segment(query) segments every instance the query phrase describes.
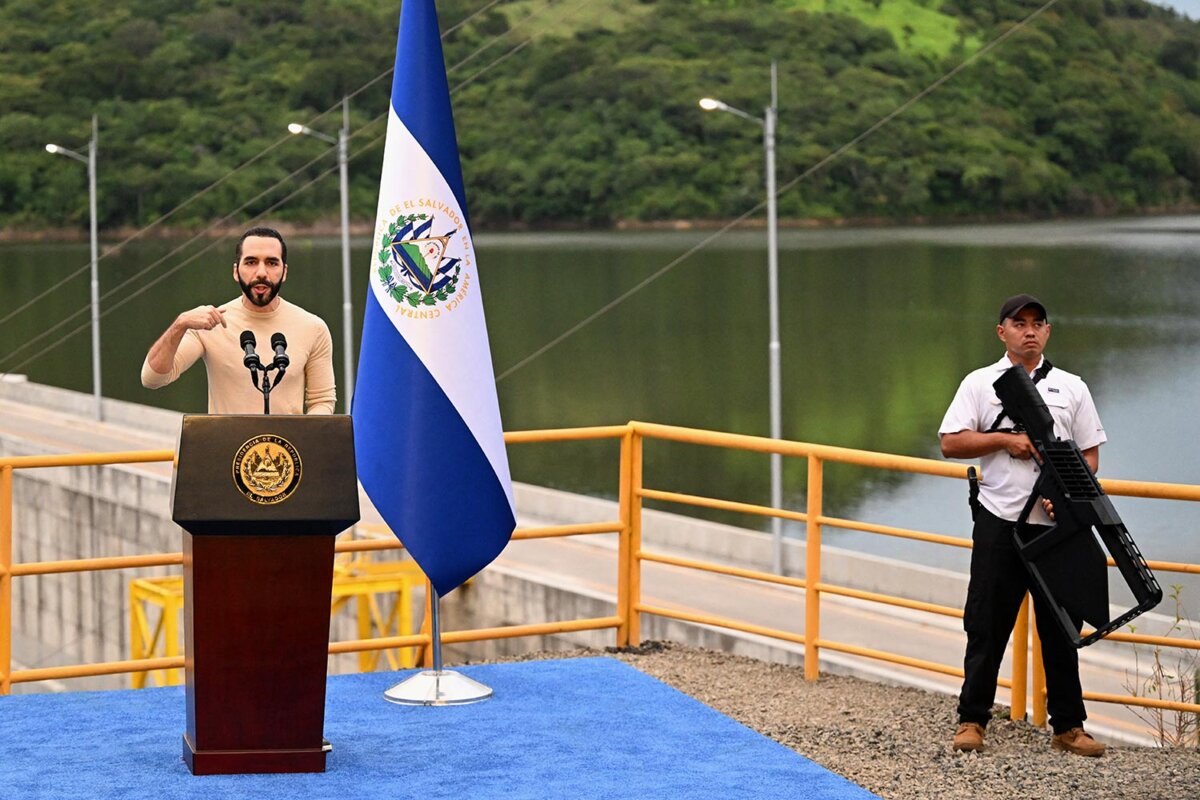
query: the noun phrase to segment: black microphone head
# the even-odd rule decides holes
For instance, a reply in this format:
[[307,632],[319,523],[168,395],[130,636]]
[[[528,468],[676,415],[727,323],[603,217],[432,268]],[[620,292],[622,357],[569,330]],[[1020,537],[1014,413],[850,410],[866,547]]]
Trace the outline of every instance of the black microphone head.
[[287,369],[290,364],[290,360],[286,353],[286,349],[287,345],[285,336],[281,332],[277,332],[271,335],[271,346],[275,353],[274,362],[274,366],[282,371]]
[[259,358],[255,352],[256,340],[255,334],[249,330],[244,330],[240,335],[240,344],[244,352],[243,365],[249,369],[257,369],[261,368],[261,363]]

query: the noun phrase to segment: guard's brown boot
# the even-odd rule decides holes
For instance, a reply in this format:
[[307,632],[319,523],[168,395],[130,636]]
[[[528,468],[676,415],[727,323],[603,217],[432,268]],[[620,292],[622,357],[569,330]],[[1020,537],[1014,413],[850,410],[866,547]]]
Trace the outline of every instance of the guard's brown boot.
[[1101,757],[1105,752],[1107,746],[1098,742],[1081,727],[1074,727],[1063,733],[1053,735],[1051,739],[1051,749],[1063,751],[1086,757]]
[[954,737],[952,746],[954,751],[981,751],[984,747],[983,741],[985,733],[984,727],[974,722],[964,722],[959,724]]

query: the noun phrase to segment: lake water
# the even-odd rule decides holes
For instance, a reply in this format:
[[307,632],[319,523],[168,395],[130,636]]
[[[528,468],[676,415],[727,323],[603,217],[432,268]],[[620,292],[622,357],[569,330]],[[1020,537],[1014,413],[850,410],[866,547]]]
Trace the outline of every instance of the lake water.
[[[936,429],[961,377],[1003,353],[993,328],[1001,299],[1022,290],[1038,295],[1047,305],[1054,330],[1047,352],[1055,363],[1087,379],[1111,440],[1101,450],[1101,474],[1112,477],[1200,484],[1195,446],[1200,420],[1192,404],[1200,389],[1200,263],[1200,216],[1093,222],[857,230],[784,231],[779,239],[784,436],[791,439],[938,458]],[[725,235],[537,358],[511,368],[705,239],[707,233],[480,234],[476,244],[504,424],[508,430],[620,423],[635,419],[762,435],[768,431],[765,234],[744,230]],[[130,245],[101,260],[104,391],[109,397],[199,412],[205,405],[204,374],[200,368],[158,393],[142,389],[137,375],[148,346],[179,311],[203,303],[222,303],[238,293],[231,277],[232,242],[201,242],[171,256],[174,243],[159,241]],[[87,276],[68,277],[89,262],[86,243],[0,246],[0,370],[23,372],[38,381],[90,392]],[[962,536],[970,535],[964,483],[829,466],[826,475],[826,512]],[[768,497],[768,457],[654,442],[647,447],[646,485],[765,504]],[[616,445],[611,443],[517,446],[510,450],[514,479],[599,495],[616,496]],[[285,297],[325,317],[334,333],[337,377],[342,376],[340,252],[337,239],[292,240]],[[1134,537],[1151,559],[1200,562],[1200,507],[1120,498],[1116,503]],[[863,534],[829,531],[826,542],[957,569],[966,564],[962,552]],[[371,259],[368,240],[354,241],[356,331]],[[785,500],[796,508],[804,505],[805,463],[785,461]],[[16,316],[12,311],[47,289],[49,295]],[[762,527],[763,520],[721,516],[721,520]]]

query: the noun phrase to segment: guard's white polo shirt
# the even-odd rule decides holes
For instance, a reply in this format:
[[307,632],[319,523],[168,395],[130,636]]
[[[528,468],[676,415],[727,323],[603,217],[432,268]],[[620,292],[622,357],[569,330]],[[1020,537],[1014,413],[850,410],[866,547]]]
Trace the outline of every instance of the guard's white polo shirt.
[[[1078,376],[1055,367],[1036,386],[1053,417],[1055,434],[1061,439],[1073,439],[1082,451],[1104,443],[1107,439],[1087,386]],[[999,518],[1015,522],[1031,493],[1040,469],[1035,459],[1024,460],[1011,457],[1005,449],[981,457],[982,478],[979,497],[981,504]],[[992,365],[974,371],[964,378],[939,428],[939,436],[967,430],[986,432],[1003,409],[992,384],[1013,365],[1006,354]],[[1029,517],[1029,523],[1047,525],[1052,522],[1038,503]],[[1011,427],[1012,421],[1007,417],[1000,427]]]

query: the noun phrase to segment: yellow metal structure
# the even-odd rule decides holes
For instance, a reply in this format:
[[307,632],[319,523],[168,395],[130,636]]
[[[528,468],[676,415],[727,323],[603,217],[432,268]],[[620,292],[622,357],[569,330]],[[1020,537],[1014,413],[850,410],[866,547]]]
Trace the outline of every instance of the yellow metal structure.
[[[161,657],[172,658],[183,655],[183,645],[180,622],[182,616],[184,591],[182,575],[164,577],[135,579],[130,582],[130,615],[131,659],[137,660]],[[182,685],[184,678],[182,669],[161,669],[152,671],[131,673],[132,688],[143,688],[149,685],[157,686]],[[155,620],[151,626],[152,616]]]
[[[425,587],[425,576],[413,561],[377,561],[367,552],[340,554],[335,562],[330,616],[336,616],[352,604],[360,639],[406,636],[415,634],[413,606],[416,589]],[[130,583],[131,660],[181,657],[184,651],[181,626],[184,598],[183,580],[181,576],[133,579]],[[386,659],[386,668],[393,670],[411,668],[417,663],[416,647],[358,652],[358,668],[364,672],[379,669],[381,658]],[[182,669],[159,669],[131,674],[133,687],[182,685],[184,678]]]
[[[819,677],[819,653],[826,649],[961,677],[962,668],[820,638],[820,599],[826,593],[953,617],[963,616],[959,609],[825,583],[821,578],[821,529],[852,530],[970,549],[969,539],[826,516],[823,510],[824,463],[830,462],[964,480],[967,466],[926,459],[631,421],[627,425],[506,433],[506,444],[604,439],[620,441],[619,519],[515,531],[514,540],[616,532],[618,536],[616,614],[610,617],[544,622],[496,628],[441,632],[443,644],[613,628],[618,646],[640,643],[640,618],[646,613],[748,632],[805,645],[805,677],[813,681]],[[156,631],[167,632],[166,620],[151,626],[148,616],[134,617],[133,630],[142,638],[133,660],[13,671],[11,659],[12,581],[14,577],[182,564],[180,553],[13,564],[12,475],[18,469],[164,461],[174,460],[172,450],[0,458],[0,694],[8,694],[13,683],[113,674],[178,670],[184,663],[180,654],[155,656]],[[792,578],[642,550],[642,506],[645,499],[803,521],[807,527],[805,578]],[[718,498],[699,497],[645,487],[643,479],[643,448],[657,440],[805,458],[808,469],[808,496],[805,510],[781,509]],[[806,629],[801,633],[641,603],[642,564],[645,560],[804,589]],[[386,611],[368,600],[358,607],[360,639],[330,643],[330,654],[360,653],[360,667],[375,668],[379,652],[407,648],[425,648],[415,660],[427,662],[431,635],[427,628],[412,634],[411,620],[394,608]],[[1014,716],[1023,717],[1030,682],[1034,723],[1045,722],[1045,688],[1038,640],[1027,600],[1014,629],[1013,676],[998,683],[1013,690]],[[1200,501],[1200,486],[1120,480],[1101,480],[1108,494],[1191,502]],[[1085,692],[1086,700],[1200,713],[1200,704]],[[1200,650],[1200,641],[1179,636],[1164,637],[1121,632],[1109,635],[1111,642]],[[342,601],[378,595],[382,578],[373,567],[357,567],[355,590],[348,583]],[[398,549],[400,545],[391,537],[339,541],[335,550],[355,563],[349,554]],[[1155,572],[1200,574],[1200,564],[1150,561]],[[418,578],[392,576],[398,593],[412,590]],[[389,654],[389,667],[414,663]]]
[[[414,561],[374,561],[368,551],[352,556],[348,553],[340,555],[333,580],[331,614],[336,615],[353,602],[357,625],[357,633],[360,639],[409,636],[415,633],[413,605],[418,587],[426,596],[424,575]],[[358,670],[365,672],[380,669],[381,656],[386,658],[386,668],[392,670],[412,668],[418,662],[414,647],[358,652]]]

